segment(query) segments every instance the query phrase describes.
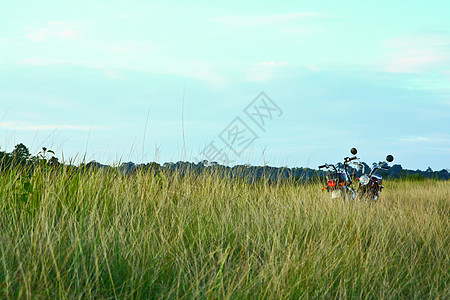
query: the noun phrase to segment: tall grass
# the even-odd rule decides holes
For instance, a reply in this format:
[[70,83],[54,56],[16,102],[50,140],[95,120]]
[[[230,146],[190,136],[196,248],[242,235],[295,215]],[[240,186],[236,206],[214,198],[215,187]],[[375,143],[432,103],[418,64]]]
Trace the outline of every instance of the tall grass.
[[331,201],[320,185],[288,183],[269,184],[262,182],[250,184],[242,180],[221,178],[215,174],[189,175],[141,172],[128,176],[111,171],[72,172],[65,168],[58,173],[38,170],[26,177],[17,170],[0,174],[0,298],[7,298],[289,298],[343,297],[372,298],[449,298],[449,238],[450,182],[435,181],[413,182],[387,182],[379,202],[374,205],[362,202]]

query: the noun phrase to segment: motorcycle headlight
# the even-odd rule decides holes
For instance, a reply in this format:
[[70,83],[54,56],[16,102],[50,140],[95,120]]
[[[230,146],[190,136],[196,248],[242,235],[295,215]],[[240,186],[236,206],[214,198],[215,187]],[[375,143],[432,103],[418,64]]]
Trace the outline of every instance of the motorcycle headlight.
[[367,185],[369,182],[369,177],[366,175],[364,175],[360,177],[359,181],[361,185]]

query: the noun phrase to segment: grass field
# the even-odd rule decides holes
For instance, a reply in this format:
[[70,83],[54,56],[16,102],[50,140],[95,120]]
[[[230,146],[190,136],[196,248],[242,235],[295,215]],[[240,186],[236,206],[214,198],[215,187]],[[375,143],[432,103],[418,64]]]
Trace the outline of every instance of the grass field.
[[0,173],[0,227],[0,298],[25,298],[257,298],[435,298],[448,299],[450,295],[449,272],[450,268],[449,251],[450,181],[388,181],[378,203],[372,205],[362,202],[331,201],[319,184],[263,183],[250,184],[240,180],[226,180],[212,174],[182,177],[176,174],[151,175],[143,172],[129,177],[109,171],[78,172],[73,173],[66,170],[57,175],[49,171],[37,171],[28,178],[15,171]]

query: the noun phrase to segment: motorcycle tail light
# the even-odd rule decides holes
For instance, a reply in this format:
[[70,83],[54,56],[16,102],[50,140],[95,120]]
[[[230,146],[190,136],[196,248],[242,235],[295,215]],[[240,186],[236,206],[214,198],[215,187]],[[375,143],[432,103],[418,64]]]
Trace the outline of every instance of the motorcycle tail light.
[[345,182],[340,182],[340,186],[344,186],[345,184]]
[[327,185],[330,187],[335,187],[336,186],[336,182],[333,180],[328,180]]

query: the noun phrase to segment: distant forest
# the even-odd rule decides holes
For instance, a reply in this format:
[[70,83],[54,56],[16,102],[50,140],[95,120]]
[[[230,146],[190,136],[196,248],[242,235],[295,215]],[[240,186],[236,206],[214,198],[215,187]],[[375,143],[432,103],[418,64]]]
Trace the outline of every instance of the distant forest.
[[[58,170],[65,166],[74,170],[85,169],[107,169],[116,170],[124,174],[132,174],[137,171],[141,170],[159,172],[165,170],[171,172],[177,171],[181,174],[199,174],[203,172],[210,172],[217,173],[230,178],[241,177],[251,182],[257,181],[261,179],[275,182],[281,180],[308,181],[321,179],[328,172],[309,168],[295,168],[263,166],[239,165],[231,167],[221,165],[215,162],[209,162],[205,160],[197,163],[188,162],[166,163],[162,165],[155,162],[151,162],[146,164],[136,164],[132,162],[126,162],[116,166],[103,165],[95,161],[86,163],[82,163],[77,166],[60,162],[53,151],[45,148],[37,154],[33,156],[25,145],[21,143],[15,146],[14,150],[9,153],[4,151],[0,151],[0,170],[4,171],[8,169],[21,169],[30,170],[43,167]],[[385,165],[390,168],[386,171],[380,171],[377,173],[388,179],[399,179],[418,180],[431,179],[446,180],[450,179],[450,175],[449,170],[445,169],[438,171],[433,171],[430,167],[424,171],[403,169],[400,164],[395,164],[391,166]],[[350,174],[357,176],[361,176],[363,170],[350,168]],[[342,163],[337,163],[337,168],[342,167]],[[364,162],[365,168],[370,168]]]

